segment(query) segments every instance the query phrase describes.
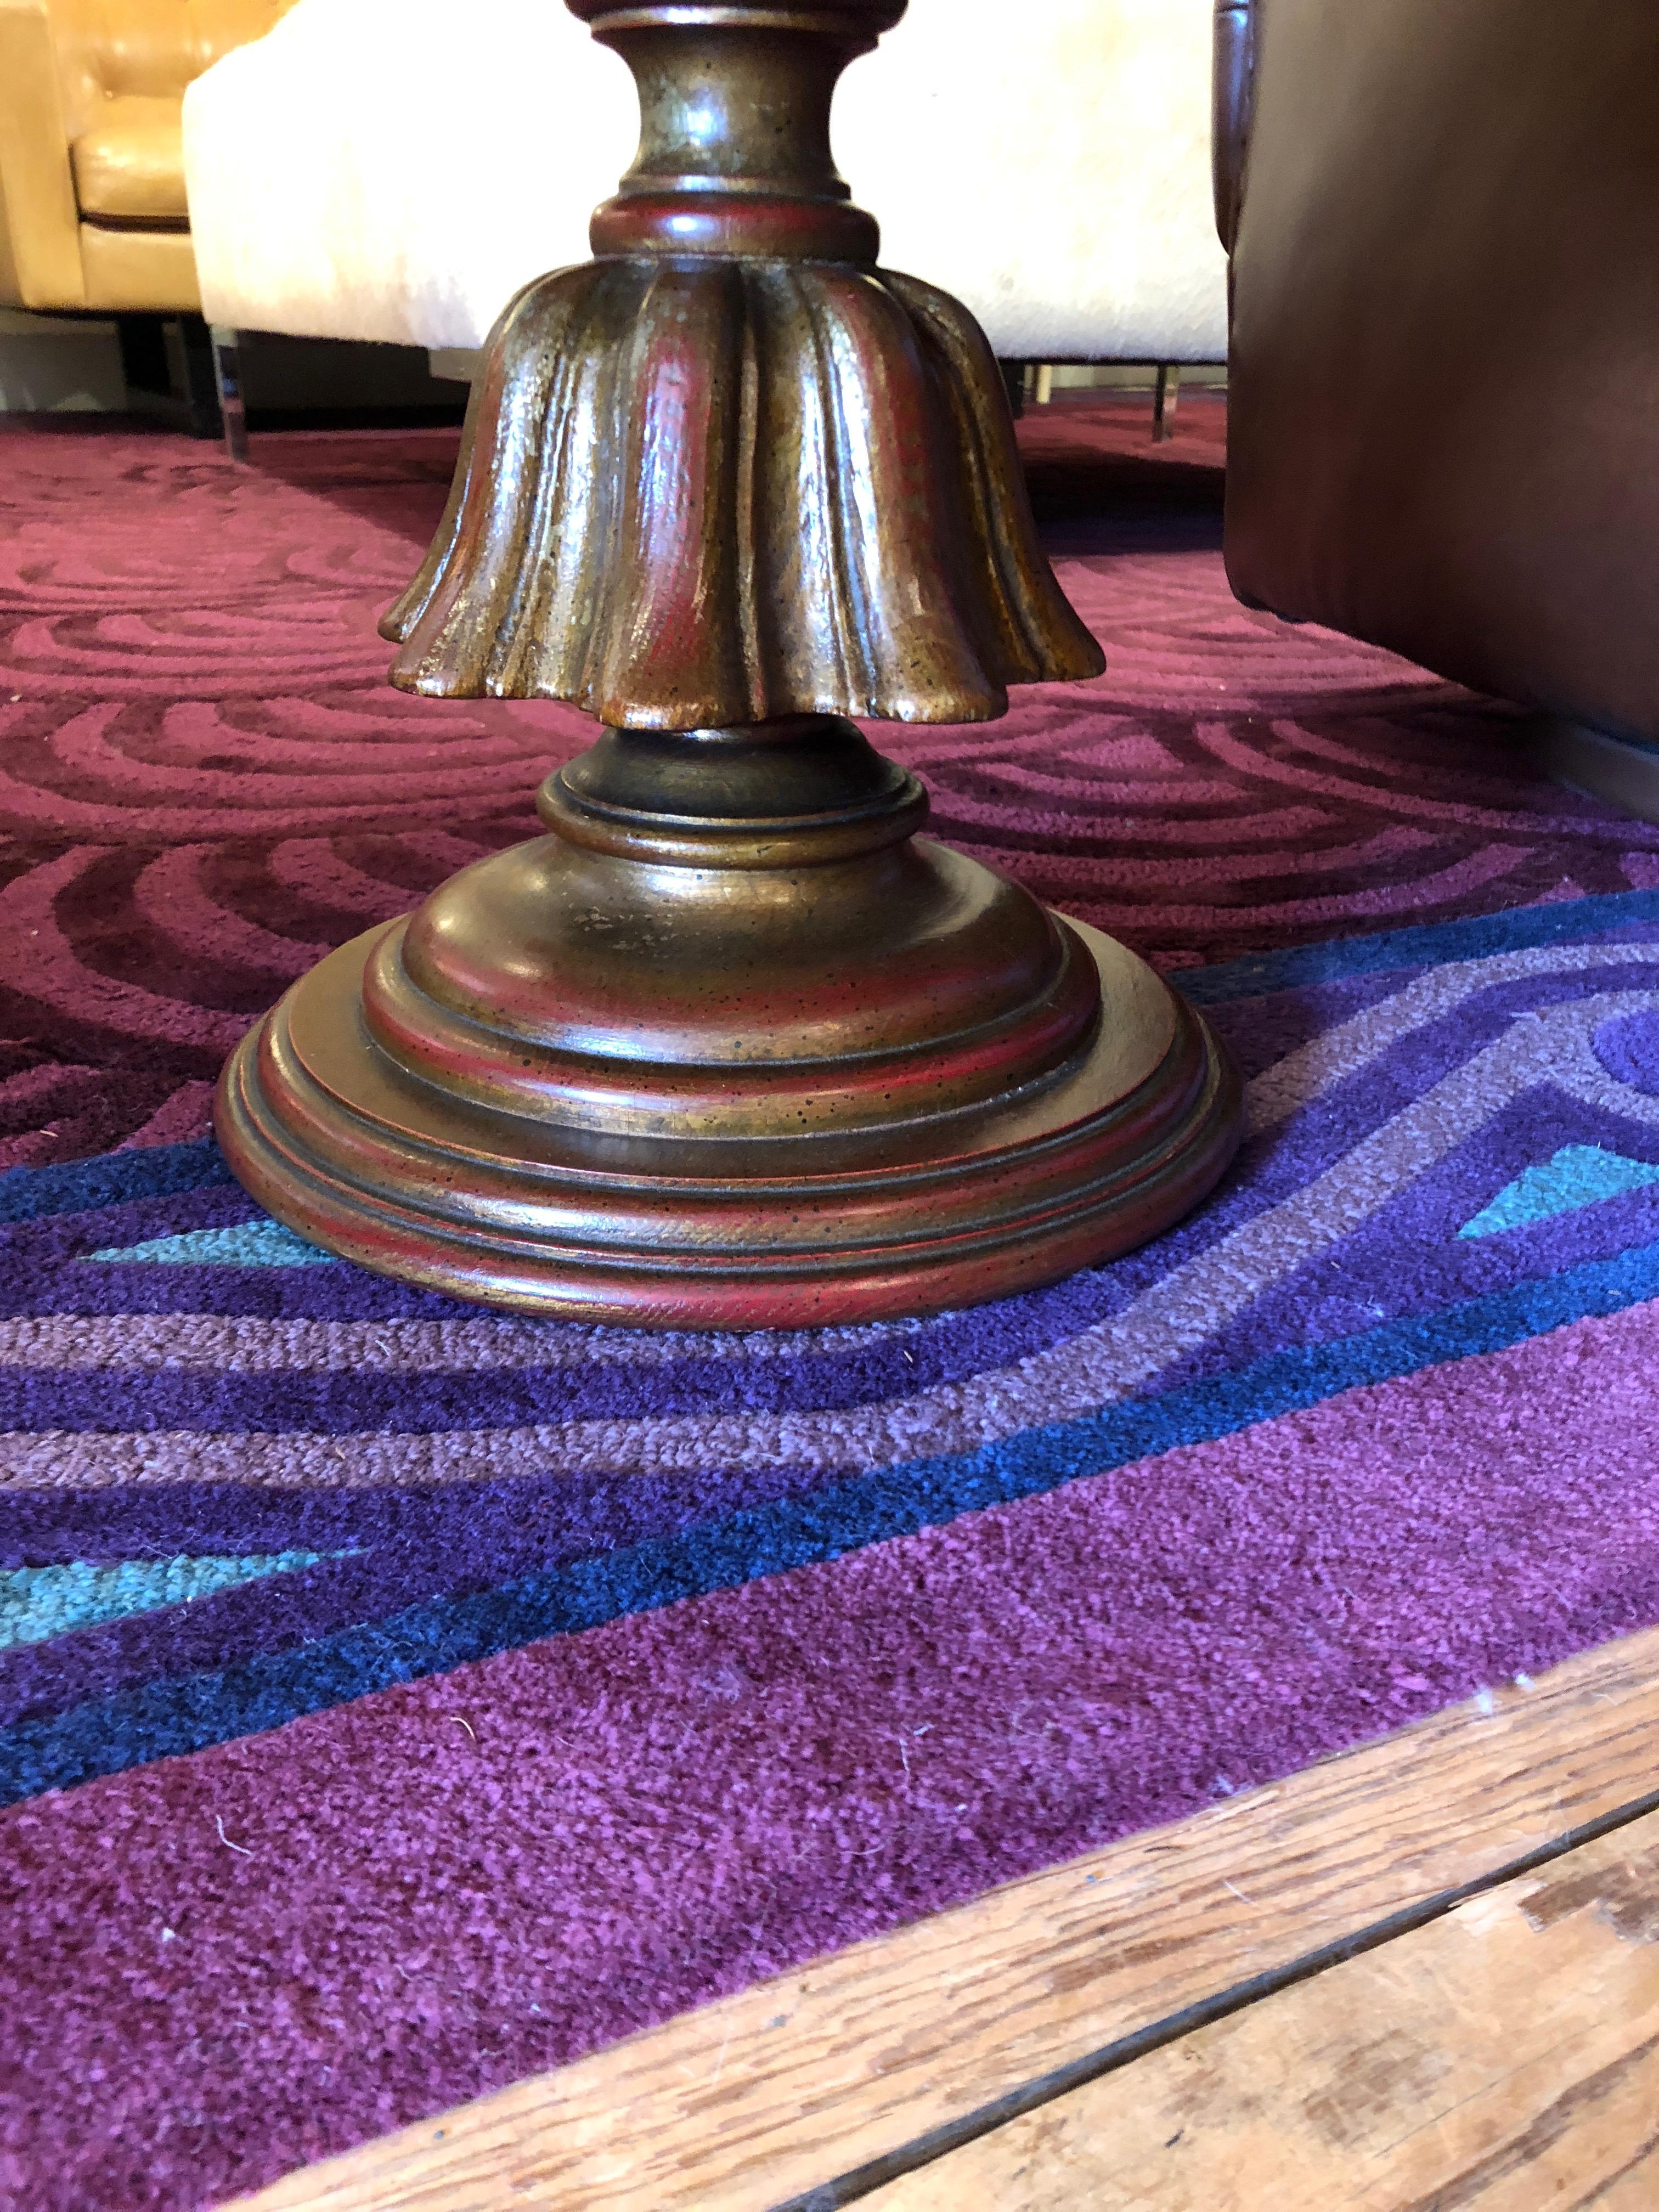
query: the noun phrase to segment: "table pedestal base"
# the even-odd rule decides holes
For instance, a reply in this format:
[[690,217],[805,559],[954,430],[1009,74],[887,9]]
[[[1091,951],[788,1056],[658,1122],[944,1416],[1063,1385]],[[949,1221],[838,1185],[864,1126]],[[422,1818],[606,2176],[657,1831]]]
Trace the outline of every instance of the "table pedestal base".
[[220,1138],[239,1179],[276,1217],[337,1253],[398,1277],[508,1307],[665,1327],[778,1327],[872,1319],[968,1304],[1047,1282],[1139,1243],[1184,1214],[1217,1179],[1237,1139],[1238,1085],[1206,1027],[1145,963],[1109,938],[1049,913],[1015,884],[914,831],[927,805],[921,787],[836,717],[694,734],[614,732],[546,781],[538,804],[551,833],[464,869],[410,915],[344,945],[297,984],[237,1051],[220,1093]]
[[275,1216],[333,1250],[398,1278],[504,1306],[663,1327],[789,1327],[921,1313],[1030,1288],[1122,1251],[1178,1220],[1217,1181],[1239,1136],[1238,1086],[1208,1030],[1140,961],[962,855],[919,838],[927,793],[845,719],[979,723],[1005,713],[1011,684],[1084,681],[1104,664],[1039,547],[995,359],[968,311],[922,282],[878,266],[878,232],[834,171],[828,124],[836,76],[903,13],[898,0],[569,0],[635,73],[642,123],[636,162],[592,222],[593,262],[536,280],[503,310],[476,386],[451,503],[425,564],[382,626],[400,641],[393,682],[432,696],[562,697],[611,726],[538,796],[549,836],[462,871],[411,916],[340,950],[299,984],[236,1054],[219,1096],[221,1141],[239,1178]]
[[364,964],[401,932],[398,923],[343,946],[295,988],[237,1052],[222,1092],[220,1134],[240,1181],[270,1210],[312,1240],[368,1267],[472,1299],[573,1319],[690,1328],[810,1326],[930,1312],[1037,1286],[1139,1244],[1186,1214],[1217,1180],[1237,1143],[1237,1086],[1204,1024],[1133,954],[1097,932],[1069,925],[1098,975],[1109,1017],[1082,1057],[1037,1096],[1006,1100],[937,1127],[917,1126],[902,1164],[860,1164],[859,1139],[774,1140],[775,1161],[750,1157],[736,1174],[720,1140],[586,1139],[441,1093],[402,1073],[369,1039],[361,1015]]

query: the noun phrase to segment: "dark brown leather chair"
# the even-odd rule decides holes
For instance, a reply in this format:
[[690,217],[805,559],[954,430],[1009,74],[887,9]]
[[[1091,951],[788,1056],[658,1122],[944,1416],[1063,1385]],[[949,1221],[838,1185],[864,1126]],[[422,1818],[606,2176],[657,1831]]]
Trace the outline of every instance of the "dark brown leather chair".
[[[1447,676],[1620,738],[1659,742],[1659,3],[1655,0],[1222,0],[1217,9],[1215,155],[1218,223],[1231,253],[1233,302],[1225,559],[1241,599],[1378,643]],[[1601,746],[1638,761],[1659,797],[1659,757]]]

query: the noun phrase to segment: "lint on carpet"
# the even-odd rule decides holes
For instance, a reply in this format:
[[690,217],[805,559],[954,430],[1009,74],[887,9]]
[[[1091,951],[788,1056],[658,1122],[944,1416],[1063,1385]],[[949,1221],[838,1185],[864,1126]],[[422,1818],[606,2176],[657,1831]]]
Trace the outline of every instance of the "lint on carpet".
[[15,2033],[0,2096],[0,2198],[52,2212],[198,2207],[1138,1826],[1167,1820],[1659,1616],[1659,1505],[1648,1381],[1659,1352],[1659,833],[1532,778],[1510,714],[1349,641],[1244,612],[1227,595],[1218,556],[1219,408],[1200,398],[1156,455],[1139,407],[1060,408],[1025,427],[1034,482],[1066,583],[1111,654],[1103,680],[1031,693],[996,726],[879,733],[933,787],[936,829],[1154,956],[1225,1030],[1249,1080],[1247,1150],[1215,1200],[1158,1245],[1041,1293],[927,1322],[788,1335],[646,1337],[499,1316],[401,1288],[319,1255],[256,1213],[205,1133],[211,1078],[241,1027],[325,945],[405,905],[465,858],[533,830],[533,785],[586,733],[558,708],[414,702],[387,692],[374,622],[438,514],[453,440],[356,434],[258,441],[245,471],[184,441],[84,423],[1,430],[0,810],[4,815],[0,1353],[0,2002]]

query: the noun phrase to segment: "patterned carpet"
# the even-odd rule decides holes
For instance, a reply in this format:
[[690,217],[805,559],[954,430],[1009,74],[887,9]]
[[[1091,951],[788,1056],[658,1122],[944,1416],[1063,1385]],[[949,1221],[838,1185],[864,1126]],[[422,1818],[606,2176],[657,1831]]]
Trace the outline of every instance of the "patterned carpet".
[[[0,981],[0,1165],[40,1163],[204,1128],[207,1087],[242,1028],[322,950],[408,904],[459,864],[538,830],[531,800],[542,773],[590,741],[574,712],[544,704],[412,702],[390,691],[374,617],[409,575],[440,510],[455,444],[453,433],[291,434],[264,441],[249,471],[228,470],[212,447],[62,419],[0,436],[0,933],[27,951],[27,969]],[[1068,588],[1112,655],[1103,681],[1024,694],[1006,720],[969,732],[884,730],[881,741],[930,782],[936,832],[1008,869],[1053,902],[1176,966],[1352,931],[1659,881],[1659,831],[1614,819],[1517,769],[1507,717],[1376,652],[1245,611],[1228,596],[1219,573],[1217,402],[1192,398],[1173,446],[1150,447],[1145,404],[1036,413],[1023,426]]]
[[29,2030],[0,2093],[0,2202],[46,2209],[196,2207],[1128,1830],[1182,1813],[1659,1616],[1659,1500],[1648,1408],[1659,1319],[1659,833],[1529,777],[1511,716],[1369,649],[1238,609],[1219,572],[1217,403],[1193,400],[1169,449],[1127,404],[1059,407],[1024,428],[1035,491],[1067,586],[1112,656],[1105,679],[1033,693],[1001,725],[881,735],[933,788],[939,831],[1155,956],[1226,1031],[1249,1079],[1250,1139],[1218,1198],[1157,1247],[1038,1294],[915,1324],[752,1337],[647,1337],[487,1316],[327,1261],[256,1214],[204,1134],[211,1077],[242,1026],[325,945],[404,905],[457,863],[531,830],[533,783],[585,735],[561,708],[412,703],[387,691],[374,622],[436,516],[453,441],[435,434],[269,438],[244,472],[187,442],[88,423],[0,430],[0,805],[6,816],[0,1234],[0,2002]]

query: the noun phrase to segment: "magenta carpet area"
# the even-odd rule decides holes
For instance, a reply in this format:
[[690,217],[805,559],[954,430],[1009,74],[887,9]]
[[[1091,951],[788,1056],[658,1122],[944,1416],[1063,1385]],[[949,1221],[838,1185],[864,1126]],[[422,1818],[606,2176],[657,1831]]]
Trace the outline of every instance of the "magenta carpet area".
[[1513,716],[1361,646],[1241,610],[1218,555],[1219,405],[1197,400],[1161,453],[1139,405],[1059,408],[1025,427],[1033,485],[1065,582],[1111,655],[1103,680],[1030,692],[1000,725],[882,733],[933,790],[936,830],[1155,957],[1225,1032],[1248,1077],[1248,1146],[1213,1200],[1155,1247],[1036,1294],[915,1323],[744,1337],[644,1335],[495,1316],[329,1261],[260,1216],[231,1182],[207,1132],[211,1079],[244,1025],[326,946],[403,908],[459,863],[534,830],[533,786],[586,732],[561,708],[415,702],[389,692],[374,618],[408,575],[441,506],[454,440],[439,434],[269,437],[244,471],[189,441],[88,422],[0,432],[0,2202],[43,2212],[197,2208],[1146,1825],[1165,1821],[1659,1617],[1659,1491],[1650,1382],[1659,1354],[1659,832],[1534,778]]

